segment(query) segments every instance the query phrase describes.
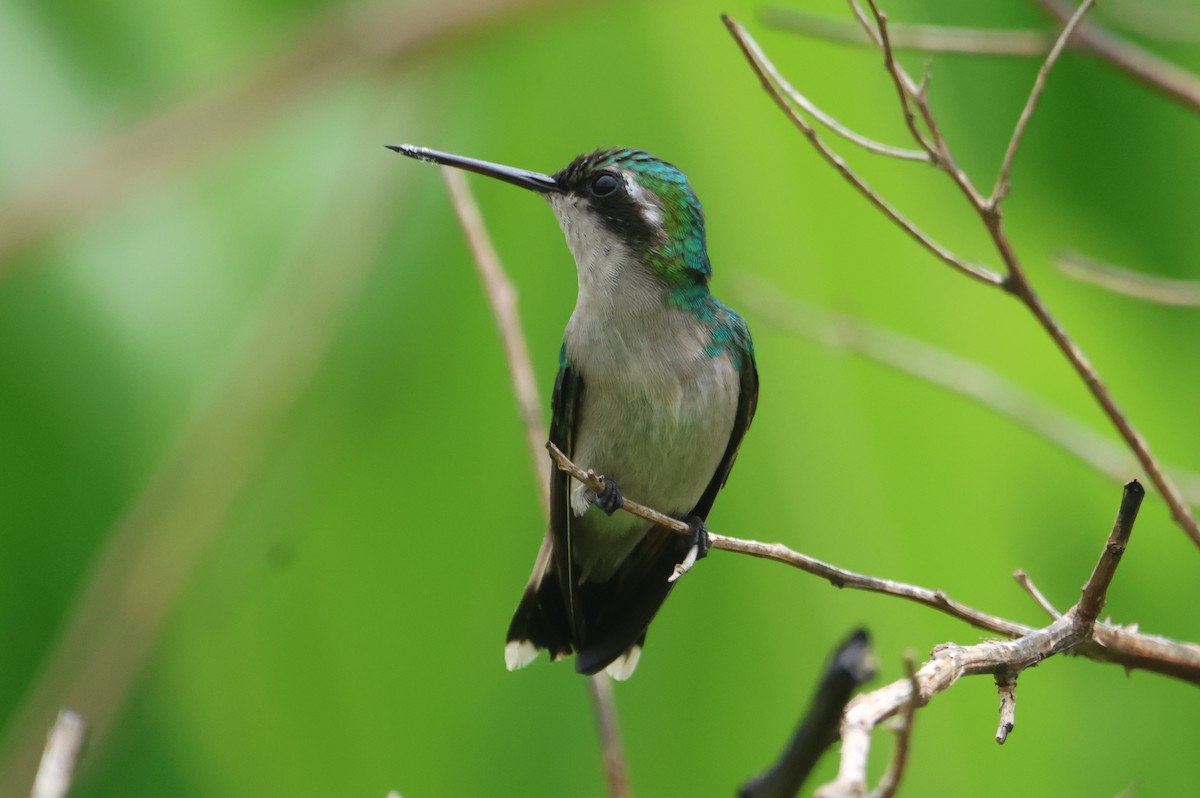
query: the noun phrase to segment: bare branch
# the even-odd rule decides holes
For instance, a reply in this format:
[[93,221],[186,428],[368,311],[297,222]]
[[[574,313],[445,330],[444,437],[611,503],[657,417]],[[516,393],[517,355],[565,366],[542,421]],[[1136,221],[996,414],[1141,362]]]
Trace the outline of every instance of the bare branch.
[[[935,648],[930,660],[918,670],[914,678],[901,680],[854,699],[847,708],[842,727],[842,748],[837,778],[817,791],[818,798],[858,798],[866,793],[867,767],[871,733],[881,722],[907,706],[925,706],[937,692],[945,691],[961,677],[986,673],[999,675],[1001,686],[1014,685],[1020,673],[1054,655],[1070,650],[1091,637],[1094,621],[1091,611],[1107,590],[1119,559],[1118,550],[1123,551],[1144,492],[1134,480],[1126,485],[1116,523],[1079,604],[1045,628],[1032,631],[1015,640],[984,642],[973,646],[943,645]],[[1002,706],[1002,728],[1007,725],[1014,705]],[[1005,738],[1011,729],[1009,724],[1004,732]]]
[[896,147],[880,143],[863,136],[839,123],[836,119],[824,112],[796,89],[781,75],[772,63],[764,59],[760,63],[770,82],[786,95],[794,104],[837,134],[871,152],[903,160],[919,161],[928,163],[932,160],[927,152]]
[[68,709],[60,710],[56,723],[49,733],[31,793],[31,798],[64,798],[70,787],[76,762],[83,745],[87,725],[82,716]]
[[[913,110],[914,101],[919,93],[917,86],[895,59],[894,52],[891,44],[886,15],[878,9],[873,0],[867,0],[874,18],[878,44],[884,56],[885,69],[893,79],[905,122],[914,140],[927,152],[934,163],[941,162],[942,148],[939,142],[940,136],[934,131],[930,131],[934,136],[934,140],[930,141],[916,123],[916,116]],[[857,17],[867,30],[871,29],[857,1],[850,0],[850,4]]]
[[[864,575],[838,567],[793,550],[780,543],[768,543],[720,535],[709,529],[709,537],[713,548],[776,561],[828,580],[833,586],[886,594],[927,606],[962,620],[978,628],[1013,638],[1020,638],[1034,632],[1035,628],[979,611],[951,598],[941,591]],[[1181,643],[1115,626],[1097,623],[1095,634],[1096,642],[1083,644],[1077,652],[1089,658],[1155,672],[1200,685],[1200,645]],[[597,493],[604,490],[603,477],[576,465],[551,443],[546,446],[558,467]],[[623,510],[683,535],[691,534],[689,527],[683,522],[658,512],[626,496]]]
[[[903,778],[908,760],[917,706],[915,700],[909,700],[903,708],[897,731],[896,747],[890,764],[879,785],[871,794],[871,798],[892,798],[898,789]],[[910,652],[905,655],[905,670],[910,683],[910,695],[915,696],[920,694],[916,680],[916,668],[912,654]]]
[[1170,509],[1173,520],[1196,545],[1200,548],[1200,528],[1180,490],[1151,451],[1147,442],[1121,409],[1095,368],[1053,316],[1034,290],[1000,228],[998,216],[993,216],[988,224],[1010,270],[1009,289],[1024,303],[1072,366],[1139,462],[1144,472],[1157,489]]
[[[1093,21],[1080,25],[1066,46],[1102,59],[1149,88],[1194,111],[1200,111],[1200,76],[1164,59]],[[1051,31],[960,28],[928,25],[911,25],[890,23],[890,40],[893,48],[937,52],[1026,57],[1044,56],[1054,44],[1055,36]],[[829,40],[859,45],[879,46],[878,34],[867,25],[868,36],[857,25],[835,18],[779,6],[768,8],[762,17],[765,23],[777,28]],[[1186,21],[1179,23],[1169,12],[1163,16],[1168,20],[1146,34],[1158,39],[1175,38],[1195,44],[1195,36],[1180,35],[1180,31],[1196,29]],[[1070,4],[1056,0],[1037,0],[1063,25],[1077,9]],[[1141,2],[1124,21],[1130,29],[1135,22],[1145,22],[1152,8]],[[866,24],[860,9],[855,7],[855,15]],[[1110,16],[1118,6],[1109,5]]]
[[1188,307],[1200,307],[1200,281],[1167,278],[1145,274],[1102,262],[1077,253],[1068,252],[1059,255],[1056,260],[1061,271],[1070,277],[1099,286],[1113,292],[1166,305]]
[[[928,65],[920,83],[916,84],[896,59],[891,44],[887,17],[878,7],[875,0],[867,0],[879,34],[880,48],[884,56],[885,69],[893,79],[899,95],[905,120],[916,140],[930,151],[936,165],[948,174],[973,206],[980,207],[984,200],[970,179],[957,163],[952,154],[929,104],[927,89],[929,76]],[[917,109],[931,137],[932,143],[920,133],[913,119],[912,107]],[[857,9],[859,0],[850,0],[851,4]]]
[[1136,626],[1124,627],[1098,622],[1094,627],[1093,642],[1082,645],[1077,651],[1090,659],[1118,664],[1127,669],[1143,669],[1198,684],[1197,670],[1200,665],[1200,645],[1180,642],[1138,631]]
[[[526,432],[526,438],[544,515],[549,518],[549,465],[542,453],[547,434],[542,419],[539,397],[528,347],[520,323],[516,305],[516,292],[495,251],[465,177],[460,171],[444,166],[442,171],[457,215],[473,253],[479,275],[503,344],[521,419]],[[620,734],[614,695],[606,674],[601,673],[588,678],[587,682],[595,717],[609,798],[628,798],[632,795]]]
[[999,713],[999,723],[995,737],[997,743],[1002,745],[1006,742],[1008,734],[1012,732],[1015,726],[1016,678],[1011,678],[1006,674],[997,674],[996,680],[998,694],[1000,698]]
[[1105,546],[1091,575],[1082,590],[1081,598],[1075,609],[1081,621],[1090,627],[1095,623],[1106,601],[1106,592],[1115,574],[1116,569],[1124,553],[1145,493],[1141,485],[1135,480],[1126,485],[1115,522]]
[[816,693],[799,726],[776,764],[768,771],[746,782],[739,790],[739,798],[790,798],[796,795],[822,755],[837,739],[842,712],[856,690],[875,676],[876,670],[866,629],[857,629],[836,649],[822,677]]
[[1061,618],[1061,614],[1036,586],[1028,575],[1022,570],[1019,569],[1012,574],[1015,580],[1031,597],[1040,608],[1052,619]]
[[[1034,57],[1043,56],[1053,45],[1054,35],[1046,31],[1031,29],[986,29],[890,23],[890,43],[896,49],[913,49],[928,52],[956,53]],[[771,6],[763,12],[763,23],[776,28],[824,39],[860,45],[877,46],[864,32],[860,26],[835,17],[810,12],[788,6]]]
[[877,47],[881,47],[882,43],[879,30],[869,19],[857,0],[849,0],[848,4],[857,22],[869,41]]
[[940,260],[975,280],[994,286],[1003,285],[1003,277],[985,266],[965,261],[932,239],[878,194],[835,153],[828,148],[811,124],[793,109],[785,96],[769,77],[776,70],[747,31],[726,14],[722,19],[760,79],[765,89],[827,162],[885,215]]
[[990,207],[995,208],[1008,193],[1011,187],[1010,173],[1015,156],[1026,129],[1044,89],[1047,78],[1061,54],[1067,42],[1094,4],[1096,0],[1084,0],[1066,23],[1038,72],[1032,89],[1017,122],[1006,149],[991,196],[987,201]]
[[[1092,22],[1087,22],[1077,31],[1073,41],[1080,47],[1110,63],[1144,85],[1183,105],[1193,111],[1200,112],[1200,77],[1162,58]],[[1072,10],[1070,5],[1060,0],[1038,0],[1040,5],[1062,23],[1070,17]]]
[[[869,0],[887,70],[896,84],[907,123],[922,146],[929,148],[937,166],[951,178],[978,214],[1007,270],[1007,275],[997,281],[995,273],[983,267],[965,263],[942,248],[896,212],[887,201],[866,186],[846,165],[841,157],[829,150],[807,123],[796,114],[769,79],[762,66],[768,60],[746,32],[726,16],[724,20],[768,92],[830,164],[853,184],[877,207],[947,264],[981,282],[1003,289],[1024,304],[1070,364],[1139,462],[1146,475],[1162,495],[1176,524],[1200,548],[1200,527],[1174,481],[1167,475],[1146,441],[1117,404],[1098,372],[1054,317],[1033,288],[1004,229],[999,207],[980,195],[964,172],[958,167],[938,129],[922,86],[915,86],[901,66],[895,61],[887,35],[887,20],[873,0]],[[924,138],[911,118],[913,106],[920,112],[933,141]],[[869,33],[871,28],[856,0],[850,0],[851,6]]]

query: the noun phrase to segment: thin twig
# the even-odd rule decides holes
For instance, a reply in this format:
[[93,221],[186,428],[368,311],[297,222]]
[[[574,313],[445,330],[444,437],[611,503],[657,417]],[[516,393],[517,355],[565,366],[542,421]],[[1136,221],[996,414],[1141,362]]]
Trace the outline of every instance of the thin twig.
[[861,6],[856,0],[849,0],[849,6],[854,16],[861,29],[874,46],[879,47],[882,45],[879,32],[876,26],[871,23]]
[[[1085,53],[1105,61],[1142,84],[1191,110],[1200,112],[1200,76],[1164,59],[1093,21],[1082,24],[1067,44],[1067,48]],[[1055,34],[1049,31],[962,28],[891,23],[891,43],[894,48],[933,52],[1026,57],[1044,56],[1054,44]],[[838,42],[879,47],[878,34],[868,26],[866,35],[860,26],[832,17],[777,6],[766,9],[763,16],[765,23],[777,28]],[[1037,1],[1064,25],[1077,8],[1069,4],[1052,0]],[[1158,39],[1177,38],[1195,44],[1195,38],[1178,34],[1190,27],[1185,23],[1170,27],[1164,26],[1147,34]],[[1128,29],[1134,21],[1144,21],[1148,8],[1143,1],[1125,22]],[[862,21],[861,9],[855,8],[855,13]],[[1115,6],[1107,7],[1111,15]]]
[[1072,252],[1059,254],[1055,261],[1063,273],[1078,280],[1096,285],[1112,292],[1165,305],[1187,307],[1200,307],[1200,281],[1168,278],[1145,274],[1106,263]]
[[[543,453],[547,435],[541,419],[540,401],[528,348],[516,308],[516,293],[497,255],[472,194],[462,173],[444,166],[442,170],[455,210],[470,246],[506,354],[519,414],[523,424],[544,515],[549,518],[549,490],[550,464]],[[586,679],[594,711],[609,798],[628,798],[632,795],[619,727],[614,695],[607,675],[601,673]]]
[[[915,139],[921,146],[930,148],[936,165],[948,174],[971,204],[978,207],[984,200],[974,185],[953,156],[930,106],[927,91],[929,76],[928,63],[921,82],[916,84],[896,59],[890,40],[888,18],[873,0],[867,0],[879,33],[880,48],[884,56],[885,69],[893,79],[899,95],[903,114]],[[912,107],[917,109],[926,128],[932,138],[932,143],[920,133],[912,119]],[[856,8],[859,0],[850,0]]]
[[999,710],[999,721],[995,738],[997,743],[1003,745],[1015,726],[1016,678],[1006,674],[997,674],[996,681],[998,694],[1000,699]]
[[[836,587],[886,594],[927,606],[962,620],[975,627],[1012,638],[1019,638],[1033,632],[1035,628],[979,611],[951,598],[942,591],[864,575],[838,567],[793,550],[781,543],[767,543],[717,534],[710,529],[709,536],[713,548],[745,554],[782,563],[827,580]],[[1077,652],[1092,659],[1155,672],[1200,685],[1200,645],[1178,642],[1113,625],[1097,623],[1095,633],[1096,642],[1082,645]],[[631,497],[624,497],[623,510],[682,535],[692,534],[687,524],[641,504]],[[547,448],[558,467],[595,492],[603,492],[604,477],[576,465],[555,446],[548,444]]]
[[32,789],[31,798],[63,798],[70,788],[76,763],[84,742],[87,725],[82,716],[68,709],[60,710],[56,723],[48,734],[46,744]]
[[[903,111],[917,141],[935,156],[935,164],[952,179],[978,214],[1007,270],[1007,275],[1001,278],[989,269],[965,263],[938,245],[896,212],[887,201],[866,186],[838,155],[829,150],[805,121],[799,118],[770,80],[762,65],[768,60],[742,27],[725,16],[726,24],[770,95],[797,125],[822,156],[877,207],[947,264],[979,281],[1002,289],[1020,299],[1071,365],[1138,461],[1149,480],[1160,492],[1171,511],[1172,518],[1196,546],[1200,548],[1200,527],[1174,481],[1168,476],[1142,436],[1121,409],[1097,371],[1055,318],[1033,288],[1004,229],[999,207],[982,197],[955,161],[938,129],[922,86],[915,85],[894,58],[887,36],[887,19],[872,0],[868,0],[875,22],[887,69],[897,87]],[[920,112],[934,141],[926,140],[911,119],[913,105]],[[871,30],[856,0],[848,0],[866,29]],[[1070,33],[1068,28],[1058,38],[1063,42]]]
[[[1193,111],[1200,112],[1200,77],[1176,65],[1113,33],[1094,22],[1087,22],[1077,31],[1073,41],[1078,46],[1110,63],[1144,85],[1183,105]],[[1061,24],[1070,17],[1072,10],[1070,5],[1059,0],[1038,0],[1039,4],[1055,17]]]
[[778,87],[794,104],[837,134],[871,152],[903,160],[931,162],[928,152],[901,148],[874,141],[844,126],[833,117],[823,111],[787,81],[772,63],[764,59],[761,63],[763,68],[772,84]]
[[1007,145],[992,193],[987,202],[990,207],[995,208],[1008,193],[1011,187],[1010,173],[1015,156],[1030,120],[1043,93],[1048,76],[1059,58],[1068,41],[1087,13],[1093,6],[1096,0],[1084,0],[1065,24],[1061,32],[1039,70],[1031,90]]
[[1125,551],[1145,493],[1141,485],[1135,480],[1126,485],[1115,521],[1105,546],[1088,580],[1082,589],[1080,600],[1074,610],[1089,628],[1095,623],[1107,600],[1107,591]]
[[[912,49],[929,52],[1035,57],[1044,55],[1054,43],[1053,33],[1034,29],[981,29],[943,26],[891,23],[890,28],[891,45],[898,49]],[[778,29],[851,44],[877,46],[858,25],[835,17],[810,12],[788,6],[770,6],[762,14],[763,23]]]
[[748,32],[726,14],[722,19],[760,79],[765,89],[821,155],[870,202],[921,245],[946,264],[974,279],[993,286],[1000,286],[1003,282],[1003,276],[982,265],[965,261],[926,234],[875,191],[835,153],[824,142],[811,124],[790,105],[787,98],[771,79],[770,74],[777,71]]
[[[1147,442],[1121,409],[1097,371],[1055,318],[1034,289],[1003,229],[1002,218],[998,206],[983,204],[975,206],[1008,270],[1004,287],[1027,307],[1072,366],[1099,405],[1140,463],[1146,475],[1159,490],[1171,511],[1172,518],[1196,545],[1200,548],[1200,527],[1175,483],[1167,474],[1151,451]],[[1093,0],[1085,0],[1085,6]]]
[[[939,163],[942,155],[936,134],[934,141],[930,140],[917,124],[913,106],[914,97],[917,93],[917,86],[897,62],[891,44],[886,15],[877,8],[873,0],[867,0],[874,18],[878,44],[884,56],[885,68],[893,80],[905,122],[913,138],[929,155],[932,162]],[[868,31],[870,28],[857,0],[849,0],[856,16]]]
[[[915,697],[905,703],[897,730],[897,736],[894,754],[887,770],[876,789],[871,794],[871,798],[893,798],[901,783],[907,767],[917,706]],[[919,694],[919,686],[916,680],[916,668],[913,656],[910,651],[904,658],[905,671],[911,685],[910,695],[914,697]]]
[[946,644],[935,648],[930,660],[923,665],[912,679],[903,679],[854,699],[847,708],[843,722],[841,755],[837,778],[817,791],[818,798],[858,798],[866,793],[868,758],[872,732],[881,722],[907,706],[924,706],[938,693],[947,689],[963,676],[983,674],[1001,674],[1003,683],[1014,683],[1021,672],[1057,654],[1072,650],[1092,637],[1094,621],[1093,608],[1107,591],[1120,557],[1113,552],[1123,551],[1144,492],[1135,480],[1126,485],[1117,519],[1096,567],[1093,571],[1080,603],[1044,628],[1032,631],[1015,640],[985,642],[972,646]]
[[1031,597],[1038,606],[1052,619],[1061,618],[1061,614],[1036,586],[1025,571],[1018,569],[1013,574],[1014,579]]
[[1075,370],[1105,414],[1134,454],[1146,475],[1158,490],[1169,507],[1173,520],[1196,545],[1200,548],[1200,528],[1182,493],[1152,452],[1147,442],[1121,409],[1095,368],[1053,316],[1030,284],[1007,240],[999,229],[997,219],[996,240],[1004,253],[1004,261],[1009,264],[1011,289],[1029,309]]

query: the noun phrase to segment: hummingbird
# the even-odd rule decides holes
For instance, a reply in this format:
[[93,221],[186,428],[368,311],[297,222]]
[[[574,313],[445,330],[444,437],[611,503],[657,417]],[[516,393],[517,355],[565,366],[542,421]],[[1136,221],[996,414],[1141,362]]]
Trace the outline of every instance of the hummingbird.
[[[744,319],[712,296],[703,209],[684,174],[675,166],[640,149],[604,149],[581,155],[553,176],[409,145],[388,145],[390,149],[419,160],[459,168],[531,190],[545,197],[556,215],[577,268],[578,297],[564,334],[553,393],[550,441],[581,467],[604,476],[604,490],[596,493],[555,467],[550,476],[551,518],[528,583],[508,629],[504,658],[509,671],[530,664],[544,648],[555,661],[575,653],[577,672],[591,675],[603,669],[620,681],[633,675],[651,622],[673,587],[676,565],[691,555],[703,557],[710,547],[705,521],[729,474],[757,407],[758,380],[752,340]],[[691,533],[685,536],[620,510],[625,496],[687,523]]]

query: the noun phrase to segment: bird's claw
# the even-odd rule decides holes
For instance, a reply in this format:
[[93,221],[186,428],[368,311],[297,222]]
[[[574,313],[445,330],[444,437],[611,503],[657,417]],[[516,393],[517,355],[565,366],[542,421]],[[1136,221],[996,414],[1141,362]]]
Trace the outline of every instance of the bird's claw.
[[604,478],[604,488],[600,493],[595,496],[594,503],[608,515],[611,515],[624,506],[624,499],[621,491],[615,482],[609,478]]
[[696,561],[705,557],[711,547],[711,540],[703,519],[698,516],[691,516],[687,521],[690,531],[691,544],[682,562],[676,565],[672,574],[668,579],[669,582],[674,582],[693,567]]

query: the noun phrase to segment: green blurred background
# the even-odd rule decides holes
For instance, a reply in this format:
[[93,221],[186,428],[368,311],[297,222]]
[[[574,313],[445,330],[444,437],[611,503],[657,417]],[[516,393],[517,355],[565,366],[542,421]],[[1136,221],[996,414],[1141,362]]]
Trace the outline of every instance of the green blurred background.
[[[642,3],[407,2],[403,3],[6,0],[0,7],[0,678],[0,795],[24,795],[46,730],[63,704],[94,723],[75,796],[308,796],[603,795],[601,770],[585,686],[568,664],[505,672],[501,641],[542,535],[542,521],[501,347],[438,172],[383,150],[402,140],[549,172],[597,145],[643,146],[684,168],[707,208],[715,293],[745,312],[756,339],[762,388],[758,417],[709,525],[717,532],[784,543],[847,568],[942,589],[979,608],[1033,624],[1043,618],[1009,576],[1022,567],[1060,607],[1072,603],[1112,522],[1120,487],[1050,443],[972,403],[915,379],[779,329],[757,313],[766,279],[782,295],[870,319],[986,365],[1114,439],[1080,382],[1018,303],[953,273],[907,240],[819,160],[763,93],[717,17],[726,10],[748,25],[794,84],[855,129],[906,144],[891,85],[871,52],[767,29],[760,0]],[[1016,164],[1008,227],[1033,280],[1165,462],[1197,470],[1200,312],[1122,298],[1061,276],[1051,256],[1065,247],[1155,275],[1200,278],[1200,118],[1088,58],[1068,53],[1055,73]],[[983,637],[957,621],[895,599],[846,591],[772,563],[714,551],[659,614],[637,676],[616,689],[635,792],[641,795],[725,795],[773,759],[794,724],[830,649],[857,623],[870,627],[884,681],[901,677],[903,654]],[[908,795],[1186,794],[1197,782],[1195,687],[1143,673],[1062,657],[1021,677],[1016,732],[1002,749],[992,741],[997,700],[991,679],[964,680],[918,715]],[[551,214],[534,196],[480,179],[471,182],[515,284],[541,387],[548,394],[575,288],[574,269]],[[940,55],[933,60],[935,106],[958,159],[987,188],[1039,61]],[[1113,620],[1181,639],[1199,640],[1197,552],[1151,495],[1109,598]],[[927,168],[846,152],[893,200],[959,253],[995,264],[978,222],[945,179]],[[1017,0],[888,2],[892,19],[980,26],[1046,26],[1036,7]],[[1186,67],[1200,71],[1200,30],[1174,25],[1172,41],[1139,40]],[[837,0],[797,0],[806,9],[848,17]],[[878,734],[876,768],[884,767],[891,740]],[[809,788],[835,772],[829,756]]]

